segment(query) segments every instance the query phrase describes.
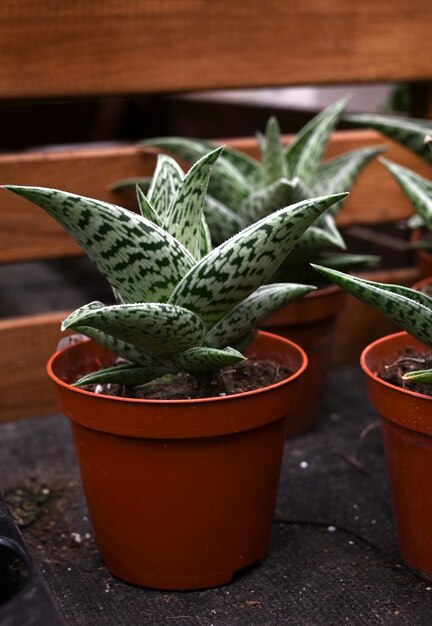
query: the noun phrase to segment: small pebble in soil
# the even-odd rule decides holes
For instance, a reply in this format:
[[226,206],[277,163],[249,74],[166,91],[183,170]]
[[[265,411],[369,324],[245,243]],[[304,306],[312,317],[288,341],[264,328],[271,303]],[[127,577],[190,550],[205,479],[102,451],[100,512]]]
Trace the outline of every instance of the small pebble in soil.
[[301,461],[299,465],[300,467],[300,468],[304,469],[308,468],[309,465],[308,462],[304,461]]
[[330,532],[334,532],[338,529],[333,525],[329,525],[331,526],[328,526],[327,531]]

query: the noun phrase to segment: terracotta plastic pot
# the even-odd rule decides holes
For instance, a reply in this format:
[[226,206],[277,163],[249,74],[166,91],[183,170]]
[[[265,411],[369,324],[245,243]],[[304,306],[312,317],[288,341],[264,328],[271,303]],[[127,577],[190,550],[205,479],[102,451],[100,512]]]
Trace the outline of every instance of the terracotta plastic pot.
[[[427,277],[432,276],[432,253],[425,250],[420,249],[416,249],[416,262],[419,269],[422,277]],[[423,237],[423,231],[417,229],[412,232],[411,237],[411,242],[415,242],[420,241]]]
[[403,331],[380,339],[369,345],[361,355],[361,365],[366,375],[369,395],[373,405],[380,415],[384,440],[387,464],[400,551],[405,562],[416,570],[432,575],[432,492],[431,487],[432,465],[432,397],[409,391],[395,386],[381,380],[376,374],[386,364],[394,362],[405,348],[410,347],[428,350],[432,353],[432,349],[425,346]]
[[336,286],[332,286],[314,291],[302,299],[294,302],[267,318],[260,326],[266,330],[290,339],[299,345],[306,351],[308,358],[308,368],[304,375],[299,408],[289,419],[287,430],[287,436],[297,435],[314,426],[319,421],[326,374],[330,363],[332,351],[335,325],[339,313],[343,307],[346,299],[346,293]]
[[287,365],[294,372],[289,378],[265,388],[231,396],[193,400],[142,400],[110,397],[79,390],[69,384],[78,375],[112,363],[112,355],[93,342],[85,341],[58,352],[49,360],[48,371],[56,386],[62,410],[71,423],[84,488],[98,550],[112,574],[135,584],[162,589],[197,589],[228,583],[240,569],[264,560],[268,549],[284,445],[287,417],[297,406],[301,376],[306,369],[307,358],[303,350],[291,342],[267,333],[260,333],[248,351],[251,358],[270,359]]

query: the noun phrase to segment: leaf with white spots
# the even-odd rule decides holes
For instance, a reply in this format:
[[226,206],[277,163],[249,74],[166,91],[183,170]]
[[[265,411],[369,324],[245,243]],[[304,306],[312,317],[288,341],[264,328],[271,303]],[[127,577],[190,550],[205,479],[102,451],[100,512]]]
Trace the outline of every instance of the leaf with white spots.
[[167,232],[143,217],[125,209],[109,203],[84,197],[64,191],[35,187],[5,186],[5,188],[37,204],[64,226],[87,253],[110,283],[127,302],[137,302],[152,301],[166,302],[175,287],[194,264],[194,259],[185,247]]
[[125,364],[111,367],[92,372],[82,377],[75,382],[72,386],[79,387],[86,385],[105,384],[119,384],[129,386],[141,385],[160,376],[167,374],[170,371],[166,368],[142,367],[130,364]]
[[174,159],[166,155],[158,155],[157,163],[155,171],[153,175],[148,193],[148,197],[149,201],[162,222],[164,221],[169,208],[183,181],[184,174],[180,167]]
[[213,325],[235,306],[271,277],[303,233],[329,206],[341,199],[344,195],[339,194],[304,201],[276,212],[245,229],[211,252],[191,269],[173,291],[170,302],[195,312],[209,328]]
[[272,313],[291,302],[304,296],[315,289],[314,286],[285,283],[265,285],[259,288],[252,294],[241,302],[219,321],[207,334],[204,339],[205,345],[221,348],[227,345],[232,345],[246,335],[261,322]]
[[193,373],[212,372],[245,360],[245,358],[240,352],[229,347],[222,350],[210,347],[203,346],[190,349],[177,356],[174,365],[185,371]]
[[204,332],[204,326],[199,317],[192,312],[181,307],[169,304],[151,303],[117,305],[94,308],[83,307],[72,313],[63,323],[62,329],[75,328],[93,328],[108,334],[121,341],[131,344],[156,356],[163,357],[171,356],[199,344]]
[[426,344],[432,347],[432,298],[419,291],[396,285],[391,285],[365,280],[327,268],[321,266],[313,265],[313,267],[328,279],[334,282],[357,298],[379,310],[410,334]]

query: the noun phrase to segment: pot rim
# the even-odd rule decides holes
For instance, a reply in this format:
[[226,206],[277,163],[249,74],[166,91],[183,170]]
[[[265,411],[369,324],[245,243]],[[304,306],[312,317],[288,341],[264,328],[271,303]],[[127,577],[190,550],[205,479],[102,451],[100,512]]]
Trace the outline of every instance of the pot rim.
[[399,331],[399,332],[384,336],[374,341],[364,348],[360,357],[360,364],[364,373],[376,383],[405,395],[432,401],[432,395],[421,394],[392,384],[383,380],[375,374],[372,371],[367,364],[367,359],[371,351],[373,351],[376,346],[394,338],[409,336],[409,334],[405,331]]
[[306,369],[308,364],[308,358],[303,348],[294,342],[284,337],[264,331],[258,330],[257,336],[279,341],[288,345],[299,353],[301,360],[301,366],[294,373],[278,382],[267,386],[245,392],[224,396],[220,396],[205,398],[199,398],[164,400],[141,398],[132,398],[113,396],[102,394],[96,394],[93,392],[80,389],[64,381],[55,374],[53,370],[54,362],[61,355],[77,346],[87,342],[90,343],[92,340],[88,338],[57,351],[51,356],[47,363],[47,370],[48,374],[53,381],[63,388],[83,396],[95,397],[106,400],[137,404],[149,404],[157,406],[166,405],[171,405],[204,404],[208,403],[219,402],[258,395],[283,386],[294,381],[301,376]]

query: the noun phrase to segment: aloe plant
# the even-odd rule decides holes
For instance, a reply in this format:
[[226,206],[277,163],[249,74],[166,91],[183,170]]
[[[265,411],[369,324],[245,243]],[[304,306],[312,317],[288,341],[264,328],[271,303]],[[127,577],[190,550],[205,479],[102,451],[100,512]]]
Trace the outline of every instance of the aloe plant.
[[[432,120],[427,120],[375,114],[346,115],[346,119],[358,125],[374,129],[398,143],[419,156],[428,163],[432,163],[432,146],[430,136],[432,132]],[[412,171],[388,160],[382,159],[381,160],[407,195],[417,212],[408,222],[410,228],[423,228],[427,230],[432,230],[432,184],[426,179]],[[428,241],[422,241],[415,244],[415,245],[432,251],[432,244]]]
[[[432,297],[424,293],[406,287],[375,282],[351,276],[333,269],[313,265],[313,267],[328,279],[334,282],[360,300],[376,308],[382,312],[399,326],[428,346],[432,348]],[[427,369],[406,373],[403,378],[412,382],[427,383],[432,383],[432,369]]]
[[303,201],[275,212],[243,230],[213,250],[202,209],[211,169],[223,149],[218,148],[204,156],[185,175],[170,157],[160,158],[147,196],[138,189],[139,214],[109,203],[62,191],[37,187],[7,186],[5,188],[35,203],[59,222],[83,248],[112,286],[117,299],[116,305],[91,302],[74,311],[62,324],[63,329],[73,329],[93,339],[127,361],[121,365],[90,374],[75,383],[79,386],[99,382],[119,382],[123,384],[144,385],[182,371],[213,371],[244,359],[238,348],[246,344],[253,326],[276,309],[312,290],[314,286],[291,284],[263,285],[275,271],[306,229],[331,206],[344,198],[346,194],[334,194]]
[[[345,106],[345,100],[341,100],[323,111],[307,124],[288,147],[283,145],[278,123],[275,118],[270,118],[264,135],[258,133],[258,140],[262,158],[260,162],[235,149],[227,147],[213,169],[204,210],[213,241],[220,244],[241,230],[284,206],[318,196],[337,193],[350,189],[361,171],[384,148],[375,146],[351,151],[328,161],[321,161],[332,132],[341,116]],[[341,206],[342,201],[333,205],[332,209],[316,221],[304,234],[277,275],[279,280],[314,278],[308,264],[309,260],[320,260],[325,253],[325,265],[351,267],[374,263],[377,258],[360,255],[330,254],[327,249],[345,248],[344,242],[335,224],[334,215]],[[171,153],[191,165],[216,146],[206,141],[172,137],[147,140],[141,143],[147,147],[155,147]],[[148,179],[132,179],[119,182],[112,187],[117,190],[137,184],[145,191],[150,183]]]

